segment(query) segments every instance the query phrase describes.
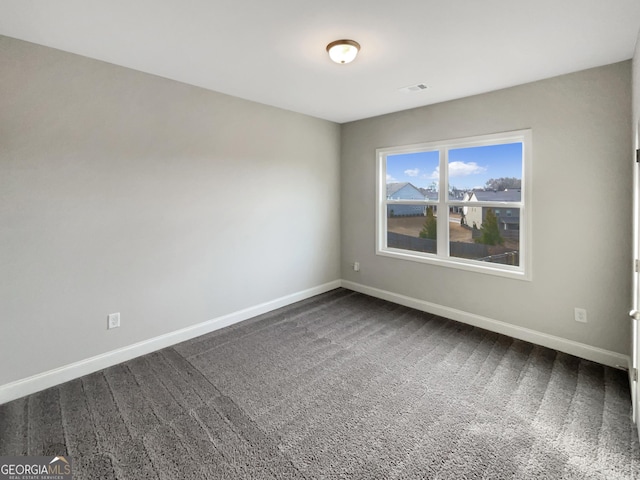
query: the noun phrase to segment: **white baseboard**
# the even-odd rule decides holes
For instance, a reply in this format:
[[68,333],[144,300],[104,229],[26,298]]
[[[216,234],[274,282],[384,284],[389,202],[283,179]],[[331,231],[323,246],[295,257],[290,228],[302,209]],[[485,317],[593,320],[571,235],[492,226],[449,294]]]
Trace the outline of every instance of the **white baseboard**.
[[460,310],[421,300],[349,281],[342,280],[341,284],[344,288],[426,312],[461,322],[467,324],[550,348],[582,358],[613,367],[631,365],[629,356],[533,330]]
[[196,337],[231,325],[337,288],[341,287],[341,280],[336,280],[328,283],[270,301],[210,320],[102,354],[0,386],[0,404],[19,398],[100,370]]
[[204,322],[124,347],[115,350],[0,386],[0,404],[19,398],[100,370],[234,324],[334,289],[341,286],[348,289],[419,310],[434,314],[540,345],[613,367],[631,365],[629,356],[558,337],[456,309],[344,280],[338,280],[289,295]]

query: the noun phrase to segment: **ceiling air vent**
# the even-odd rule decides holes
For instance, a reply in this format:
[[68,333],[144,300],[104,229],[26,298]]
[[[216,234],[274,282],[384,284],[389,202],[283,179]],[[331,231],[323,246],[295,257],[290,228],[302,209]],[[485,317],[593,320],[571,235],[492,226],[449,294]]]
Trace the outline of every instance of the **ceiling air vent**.
[[420,84],[417,84],[401,88],[398,90],[404,93],[411,93],[423,91],[429,89],[428,85],[427,85],[423,83],[418,83]]

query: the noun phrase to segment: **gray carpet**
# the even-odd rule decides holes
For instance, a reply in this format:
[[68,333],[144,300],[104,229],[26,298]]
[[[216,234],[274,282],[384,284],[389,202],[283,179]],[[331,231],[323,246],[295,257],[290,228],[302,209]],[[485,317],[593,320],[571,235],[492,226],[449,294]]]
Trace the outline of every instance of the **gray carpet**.
[[634,426],[630,420],[630,395],[626,373],[555,351],[340,289],[0,406],[0,455],[71,455],[77,479],[577,479],[640,479],[640,450]]

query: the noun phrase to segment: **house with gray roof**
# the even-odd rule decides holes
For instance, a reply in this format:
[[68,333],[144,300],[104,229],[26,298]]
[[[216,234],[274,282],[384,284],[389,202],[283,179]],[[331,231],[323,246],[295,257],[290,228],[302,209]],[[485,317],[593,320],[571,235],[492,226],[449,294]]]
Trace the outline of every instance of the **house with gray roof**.
[[[488,208],[493,210],[497,218],[500,230],[507,231],[519,231],[520,223],[520,212],[519,208],[502,207],[484,207],[464,206],[463,211],[467,225],[471,226],[475,225],[480,228],[486,216]],[[468,202],[521,202],[521,189],[508,189],[503,191],[472,191],[467,193],[463,201]]]
[[[425,195],[419,189],[409,182],[399,182],[395,183],[388,183],[386,186],[387,190],[386,195],[387,200],[420,200],[422,201],[426,199]],[[426,216],[426,207],[422,205],[387,205],[387,216]]]
[[483,190],[475,190],[467,193],[469,198],[464,201],[481,201],[504,202],[521,202],[521,189],[508,189],[503,191]]

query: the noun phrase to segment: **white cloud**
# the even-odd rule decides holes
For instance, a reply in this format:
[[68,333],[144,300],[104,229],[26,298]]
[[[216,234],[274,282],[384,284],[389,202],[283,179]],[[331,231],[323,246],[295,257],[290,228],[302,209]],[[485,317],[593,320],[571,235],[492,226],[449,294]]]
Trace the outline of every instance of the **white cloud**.
[[397,178],[396,180],[392,175],[388,174],[386,176],[386,182],[388,183],[392,183],[397,182]]
[[[465,163],[465,162],[456,161],[449,163],[449,178],[480,174],[486,172],[487,168],[479,166],[474,162]],[[431,174],[424,174],[421,178],[438,181],[440,177],[439,170],[439,165],[437,165]]]
[[449,163],[449,177],[453,177],[473,175],[480,174],[486,172],[487,168],[479,166],[476,162],[471,162],[467,163],[458,161],[453,162]]
[[418,176],[419,172],[419,169],[417,168],[413,168],[415,169],[408,169],[404,171],[405,174],[410,177],[414,177]]
[[422,178],[433,180],[439,180],[439,164],[432,173],[428,175],[428,174],[423,175]]

